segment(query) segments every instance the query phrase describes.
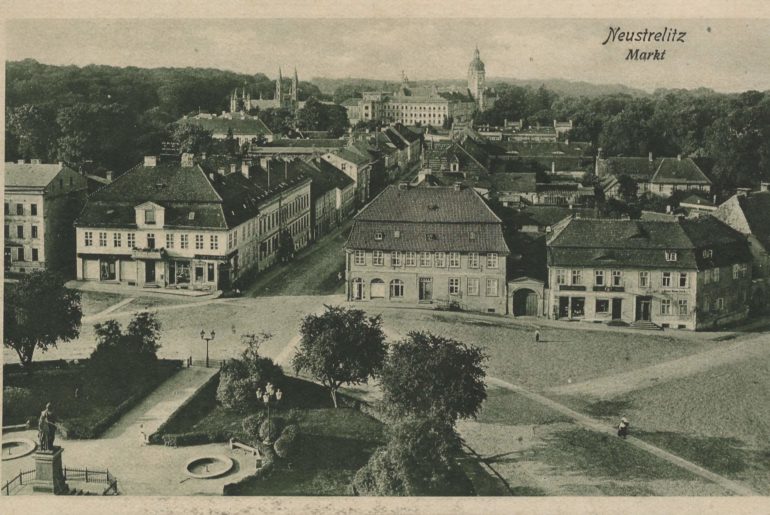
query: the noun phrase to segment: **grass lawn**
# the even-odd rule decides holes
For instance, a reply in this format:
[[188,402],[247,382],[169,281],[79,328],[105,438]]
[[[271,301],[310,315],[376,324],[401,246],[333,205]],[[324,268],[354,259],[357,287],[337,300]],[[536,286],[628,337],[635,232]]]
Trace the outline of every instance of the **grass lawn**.
[[131,312],[135,311],[144,310],[152,311],[154,308],[179,304],[190,303],[191,299],[181,296],[176,296],[168,295],[164,297],[156,296],[138,296],[131,302],[119,308],[115,313]]
[[[721,344],[712,341],[687,339],[653,333],[637,334],[608,331],[593,331],[575,327],[569,324],[557,328],[549,326],[541,327],[541,343],[534,344],[534,329],[528,325],[500,318],[465,314],[411,309],[382,309],[385,328],[392,334],[403,336],[410,330],[424,330],[480,346],[489,354],[488,375],[530,388],[541,389],[564,384],[570,380],[576,382],[630,370],[706,350]],[[366,310],[372,315],[379,311],[373,307]]]
[[[162,363],[154,373],[125,387],[120,387],[113,383],[107,382],[95,385],[88,382],[85,364],[75,364],[56,369],[39,369],[30,374],[23,372],[4,374],[3,423],[7,425],[24,423],[31,418],[36,425],[37,418],[47,402],[52,402],[56,413],[65,427],[78,430],[91,428],[98,422],[113,412],[118,405],[133,395],[140,393],[158,385],[176,372],[176,368]],[[75,398],[75,387],[80,389],[78,398]]]
[[94,315],[125,299],[126,297],[120,294],[101,292],[81,291],[81,304],[84,316]]

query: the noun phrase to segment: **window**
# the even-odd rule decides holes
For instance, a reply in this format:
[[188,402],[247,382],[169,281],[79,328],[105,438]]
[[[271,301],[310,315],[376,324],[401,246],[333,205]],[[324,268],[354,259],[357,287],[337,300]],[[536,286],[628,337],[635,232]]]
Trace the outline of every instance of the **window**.
[[409,251],[405,253],[405,266],[416,266],[416,253],[412,251]]
[[486,296],[498,296],[498,279],[488,278],[486,281]]
[[714,268],[712,271],[712,278],[713,282],[719,282],[720,280],[720,269],[718,268]]
[[394,233],[394,238],[400,238],[400,230],[395,230]]
[[688,274],[685,272],[680,272],[679,275],[678,284],[680,288],[687,288],[688,286]]
[[467,294],[473,296],[479,296],[479,278],[467,278]]
[[597,314],[605,314],[609,313],[610,303],[608,299],[596,299],[596,305],[595,310]]
[[437,252],[434,254],[434,258],[435,266],[438,267],[445,267],[446,265],[446,254],[443,252]]
[[383,266],[384,264],[384,255],[382,251],[376,250],[377,251],[373,251],[372,258],[372,264],[378,266]]
[[23,215],[24,213],[24,208],[23,204],[17,204],[16,209],[16,214],[19,215]]
[[745,264],[734,264],[733,267],[733,279],[737,279],[742,278],[746,276],[747,269],[747,265]]
[[595,285],[598,286],[604,286],[604,271],[602,270],[596,270],[595,273]]
[[495,269],[498,268],[498,254],[496,253],[488,253],[486,256],[486,267]]
[[105,232],[99,232],[98,236],[99,242],[99,246],[102,247],[106,247],[107,245],[107,233]]
[[558,285],[562,285],[566,284],[566,271],[563,269],[557,269],[556,272],[556,284]]
[[448,290],[450,295],[459,295],[460,291],[460,279],[458,278],[449,278],[448,283]]
[[210,250],[218,250],[219,245],[218,244],[218,235],[210,235],[209,242]]
[[204,247],[204,236],[201,234],[196,234],[195,237],[195,249],[198,250],[202,250]]
[[25,260],[25,256],[24,249],[25,248],[21,247],[17,249],[17,261],[23,261]]
[[450,252],[449,255],[449,267],[452,268],[459,268],[460,266],[460,254],[457,252]]
[[34,225],[32,225],[31,228],[31,238],[36,239],[38,238],[38,226]]
[[622,286],[623,279],[623,275],[622,271],[617,270],[613,270],[615,271],[612,271],[612,286],[614,287],[618,287]]
[[647,271],[643,271],[639,272],[639,287],[641,287],[645,288],[649,287],[650,282],[649,281],[649,272]]
[[36,248],[32,248],[31,251],[31,261],[36,262],[39,260],[39,250]]
[[155,217],[155,213],[153,209],[146,209],[145,211],[144,209],[145,223],[147,225],[154,225],[156,222]]
[[677,260],[677,252],[675,251],[665,251],[665,260],[669,262],[676,262]]
[[153,233],[148,233],[146,237],[147,241],[147,248],[150,249],[154,249],[156,241],[155,240],[155,234]]
[[712,278],[712,271],[711,269],[707,269],[706,271],[705,269],[703,276],[703,280],[704,284],[708,284],[711,282]]
[[[118,232],[114,233],[113,234],[113,246],[116,247],[122,247],[122,234]],[[168,234],[167,237],[168,239]]]
[[36,203],[32,203],[31,205],[30,203],[30,211],[31,215],[37,215],[38,213],[37,209],[37,205]]
[[576,269],[578,270],[572,270],[571,273],[572,282],[570,283],[573,285],[578,285],[582,284],[582,270]]
[[355,251],[354,252],[354,264],[360,266],[362,266],[366,264],[365,253],[365,251],[361,250],[357,250]]
[[671,300],[667,299],[663,299],[662,301],[661,299],[661,315],[671,315]]
[[128,233],[127,236],[127,246],[132,249],[136,247],[135,240],[135,233]]
[[85,232],[84,233],[84,246],[88,247],[93,245],[93,234],[91,231],[87,231]]
[[395,267],[397,266],[401,266],[401,253],[397,251],[393,251],[392,253],[391,251],[391,265]]
[[10,238],[10,227],[8,224],[4,224],[4,237],[6,240]]
[[432,254],[429,252],[422,252],[420,255],[420,266],[423,267],[428,267],[432,266]]
[[4,202],[4,213],[5,215],[9,215],[10,213],[10,204],[6,202],[5,204]]
[[479,266],[479,257],[478,253],[472,252],[468,254],[468,267],[471,268],[478,268]]
[[724,308],[724,298],[721,298],[721,297],[716,300],[716,308],[718,311],[722,311]]
[[383,233],[381,232],[375,232],[374,238],[376,241],[380,241],[383,240]]
[[662,275],[662,281],[661,283],[663,287],[671,287],[672,285],[672,276],[671,272],[663,272]]
[[705,298],[704,301],[704,308],[703,308],[706,313],[710,312],[711,308],[710,300],[707,298]]
[[403,298],[404,294],[404,284],[402,280],[398,279],[395,279],[390,282],[390,298]]
[[713,257],[713,250],[711,249],[704,249],[703,252],[703,258],[709,258]]
[[24,226],[22,225],[18,225],[17,228],[17,238],[24,238]]
[[680,299],[678,302],[678,314],[681,315],[687,315],[688,313],[688,301],[685,299]]
[[215,267],[214,263],[208,263],[207,266],[207,278],[208,282],[215,282]]

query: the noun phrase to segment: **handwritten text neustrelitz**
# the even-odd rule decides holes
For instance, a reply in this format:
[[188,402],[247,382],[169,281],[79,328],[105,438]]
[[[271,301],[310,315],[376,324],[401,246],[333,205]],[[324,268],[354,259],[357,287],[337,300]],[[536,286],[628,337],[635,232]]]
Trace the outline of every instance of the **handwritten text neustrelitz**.
[[[651,30],[647,28],[640,31],[625,31],[619,27],[609,27],[609,31],[607,36],[602,45],[612,42],[622,42],[645,43],[653,42],[666,43],[685,43],[687,32],[673,28],[665,27],[661,30]],[[627,60],[643,61],[654,60],[665,60],[666,50],[657,48],[650,50],[643,50],[639,48],[629,48],[625,58]]]

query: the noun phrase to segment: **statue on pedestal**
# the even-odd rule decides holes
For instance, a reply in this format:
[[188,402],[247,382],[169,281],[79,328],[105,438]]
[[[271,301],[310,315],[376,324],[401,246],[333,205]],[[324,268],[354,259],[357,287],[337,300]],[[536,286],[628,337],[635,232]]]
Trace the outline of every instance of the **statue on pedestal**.
[[54,450],[54,443],[56,428],[56,423],[57,419],[52,406],[51,402],[48,402],[45,409],[41,412],[38,423],[39,434],[38,432],[40,451],[49,451],[49,452]]

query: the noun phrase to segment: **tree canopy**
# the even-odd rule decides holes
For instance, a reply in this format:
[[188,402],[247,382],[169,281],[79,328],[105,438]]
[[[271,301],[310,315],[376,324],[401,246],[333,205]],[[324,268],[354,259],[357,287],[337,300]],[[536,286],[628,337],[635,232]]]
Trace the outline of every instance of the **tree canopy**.
[[301,341],[292,362],[295,372],[307,371],[329,389],[335,407],[337,407],[337,391],[341,385],[366,383],[369,378],[376,377],[382,365],[386,352],[385,336],[381,329],[381,316],[367,317],[365,311],[335,306],[326,306],[322,315],[309,314],[302,321],[300,329]]
[[16,351],[22,365],[27,368],[31,363],[36,349],[43,351],[56,346],[60,342],[66,342],[77,338],[80,333],[82,314],[79,292],[67,289],[63,277],[55,273],[47,271],[37,271],[26,275],[13,285],[6,285],[4,299],[4,345]]

